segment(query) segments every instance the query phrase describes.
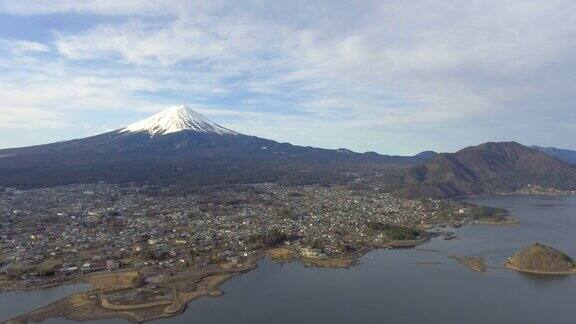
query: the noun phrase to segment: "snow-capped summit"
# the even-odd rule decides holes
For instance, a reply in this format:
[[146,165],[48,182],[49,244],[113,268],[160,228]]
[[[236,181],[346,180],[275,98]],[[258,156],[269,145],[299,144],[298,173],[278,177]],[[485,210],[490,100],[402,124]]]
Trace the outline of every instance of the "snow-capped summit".
[[238,133],[214,123],[202,115],[185,105],[171,107],[157,114],[128,126],[120,131],[123,132],[148,132],[150,136],[161,135],[178,132],[185,130],[190,130],[198,132],[209,133],[237,135]]

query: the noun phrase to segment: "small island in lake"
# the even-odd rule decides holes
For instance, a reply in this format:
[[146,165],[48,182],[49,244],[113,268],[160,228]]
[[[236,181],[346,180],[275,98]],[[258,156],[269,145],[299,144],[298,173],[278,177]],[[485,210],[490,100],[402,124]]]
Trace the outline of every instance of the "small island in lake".
[[518,271],[539,274],[550,274],[554,275],[561,274],[576,274],[576,263],[568,256],[562,252],[552,247],[540,243],[536,243],[522,249],[506,261],[505,266],[510,269]]
[[485,272],[487,267],[486,266],[484,258],[471,256],[458,257],[454,256],[450,258],[452,258],[456,260],[461,264],[476,272]]

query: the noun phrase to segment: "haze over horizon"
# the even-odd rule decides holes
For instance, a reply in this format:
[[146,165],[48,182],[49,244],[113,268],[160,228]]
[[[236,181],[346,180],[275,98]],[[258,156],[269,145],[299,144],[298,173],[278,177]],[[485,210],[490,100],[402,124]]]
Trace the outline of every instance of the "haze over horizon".
[[465,6],[456,1],[354,1],[317,1],[313,4],[298,0],[285,3],[255,1],[92,1],[88,2],[0,0],[0,133],[0,148],[25,146],[88,136],[123,127],[174,105],[186,104],[220,125],[242,133],[300,145],[395,154],[413,154],[425,150],[450,151],[488,141],[517,141],[523,144],[576,149],[576,99],[573,91],[576,50],[576,20],[572,17],[576,4],[572,1],[467,1]]

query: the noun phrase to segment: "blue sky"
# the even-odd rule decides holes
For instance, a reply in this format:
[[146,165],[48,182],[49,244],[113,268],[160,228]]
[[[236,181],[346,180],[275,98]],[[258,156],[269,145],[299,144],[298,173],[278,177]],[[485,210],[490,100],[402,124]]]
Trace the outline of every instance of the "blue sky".
[[177,1],[109,0],[87,1],[49,0],[0,0],[0,148],[38,144],[87,136],[119,128],[174,104],[187,104],[218,123],[240,132],[296,144],[410,155],[425,149],[450,151],[487,141],[515,140],[525,144],[548,145],[576,149],[576,91],[576,29],[576,2],[555,0],[453,1],[399,1],[260,1]]

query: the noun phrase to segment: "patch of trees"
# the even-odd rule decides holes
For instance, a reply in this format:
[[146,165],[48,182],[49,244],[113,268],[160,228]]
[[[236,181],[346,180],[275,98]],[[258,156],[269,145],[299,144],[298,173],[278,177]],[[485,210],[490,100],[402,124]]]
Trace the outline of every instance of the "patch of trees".
[[290,219],[294,218],[294,213],[291,209],[287,207],[282,207],[284,208],[279,208],[277,211],[277,215],[282,218],[290,218]]
[[248,244],[255,248],[273,247],[296,238],[292,235],[286,233],[278,229],[271,229],[273,230],[266,231],[262,233],[254,234],[249,237],[247,241]]
[[32,265],[23,263],[16,263],[9,265],[5,271],[8,278],[13,279],[20,279],[21,276],[26,274],[33,273],[40,277],[47,277],[56,275],[59,268],[63,263],[59,260],[53,259],[49,259],[40,263]]
[[306,240],[306,245],[313,249],[322,250],[324,249],[324,242],[318,239],[311,239],[311,238]]
[[415,229],[403,226],[381,223],[383,222],[369,222],[368,226],[370,230],[381,233],[389,239],[394,240],[410,240],[420,238],[421,232]]
[[503,219],[508,214],[507,210],[500,208],[481,206],[473,206],[471,209],[470,214],[473,219],[478,220],[485,219],[489,218],[494,220]]
[[61,267],[62,263],[61,261],[53,259],[48,259],[50,260],[46,260],[39,264],[35,266],[35,269],[37,273],[41,276],[51,276],[55,275],[59,267]]

